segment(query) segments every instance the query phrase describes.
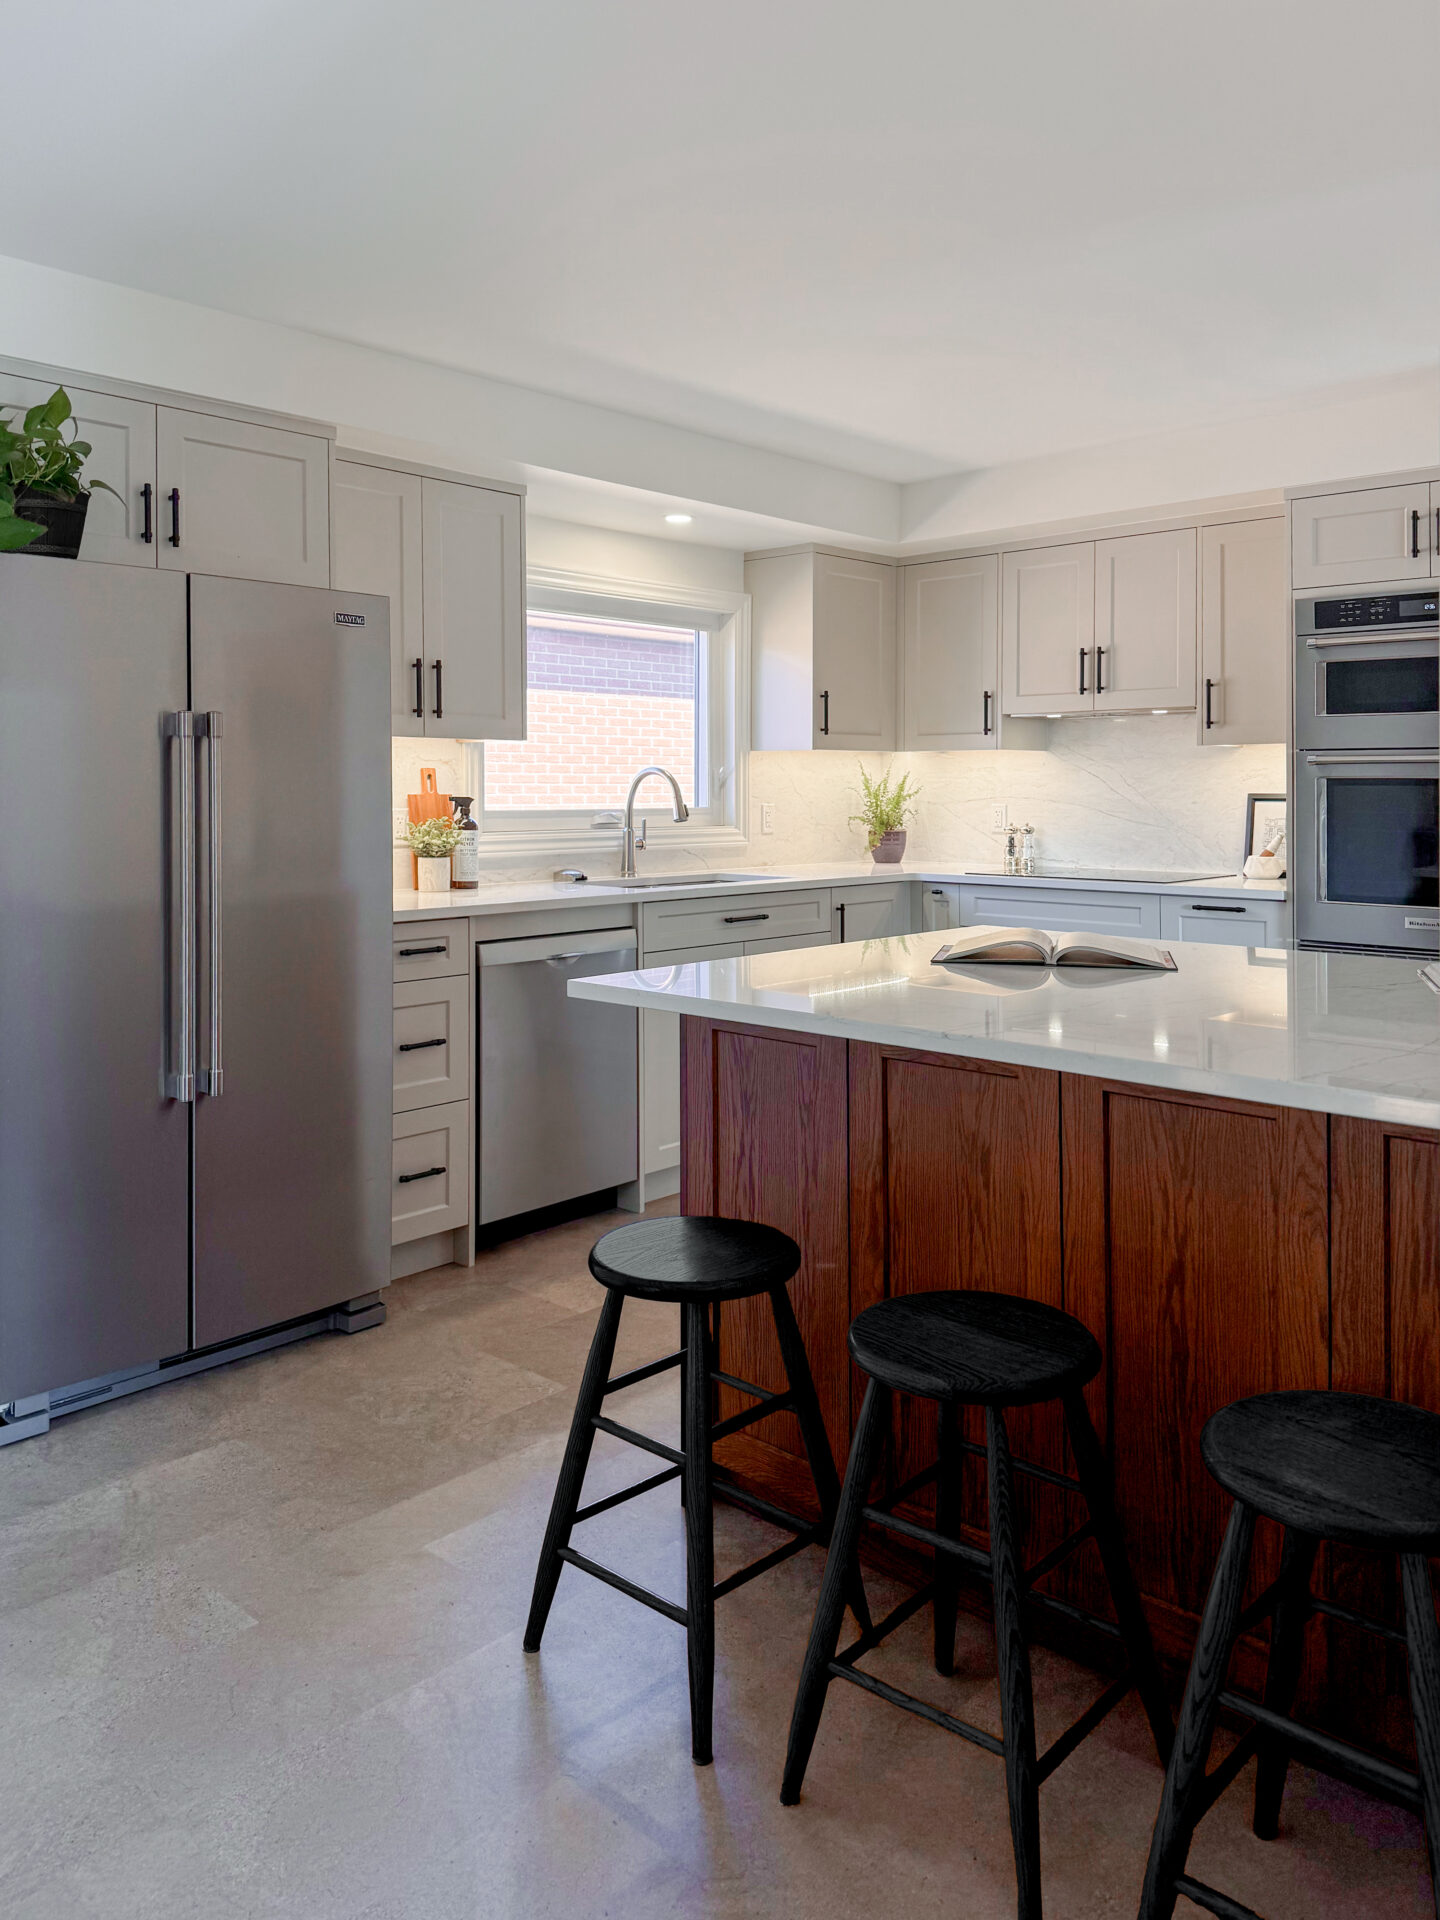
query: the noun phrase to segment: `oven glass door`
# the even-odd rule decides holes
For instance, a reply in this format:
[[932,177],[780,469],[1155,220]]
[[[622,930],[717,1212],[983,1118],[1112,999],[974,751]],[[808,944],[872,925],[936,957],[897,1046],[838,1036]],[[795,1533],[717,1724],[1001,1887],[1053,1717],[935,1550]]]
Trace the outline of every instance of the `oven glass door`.
[[1433,633],[1363,639],[1351,634],[1297,635],[1295,659],[1296,744],[1300,748],[1433,748],[1440,728],[1440,638]]
[[1297,936],[1341,944],[1433,951],[1440,946],[1440,754],[1373,752],[1301,754],[1297,787]]

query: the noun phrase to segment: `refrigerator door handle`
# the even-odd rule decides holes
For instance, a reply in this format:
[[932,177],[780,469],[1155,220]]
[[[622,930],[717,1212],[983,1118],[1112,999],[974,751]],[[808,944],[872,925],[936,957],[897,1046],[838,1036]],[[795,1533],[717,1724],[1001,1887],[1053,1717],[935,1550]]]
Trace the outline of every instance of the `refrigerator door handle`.
[[202,723],[207,752],[207,927],[208,1041],[207,1062],[198,1077],[199,1090],[214,1098],[223,1092],[222,1047],[222,925],[221,917],[222,783],[221,739],[223,732],[223,713],[213,710],[204,714]]
[[164,728],[167,742],[174,741],[178,755],[178,778],[171,781],[172,819],[168,850],[172,980],[170,1031],[166,1042],[174,1045],[164,1071],[164,1096],[187,1104],[195,1099],[195,781],[194,714],[186,709],[166,714]]

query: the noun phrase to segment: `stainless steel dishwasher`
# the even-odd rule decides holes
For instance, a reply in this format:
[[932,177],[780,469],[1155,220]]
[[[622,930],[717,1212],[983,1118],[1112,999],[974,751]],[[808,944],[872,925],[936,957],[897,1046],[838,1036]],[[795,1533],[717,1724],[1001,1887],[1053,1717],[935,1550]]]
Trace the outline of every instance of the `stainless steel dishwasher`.
[[479,1199],[478,1222],[484,1224],[634,1181],[638,1173],[638,1016],[634,1011],[568,999],[570,978],[633,970],[638,959],[636,930],[624,928],[548,937],[479,943]]

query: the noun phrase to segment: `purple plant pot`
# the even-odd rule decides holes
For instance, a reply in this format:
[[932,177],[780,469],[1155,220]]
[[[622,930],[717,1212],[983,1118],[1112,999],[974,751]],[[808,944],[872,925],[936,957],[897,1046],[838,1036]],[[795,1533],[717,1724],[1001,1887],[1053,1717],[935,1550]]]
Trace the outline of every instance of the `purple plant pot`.
[[872,860],[878,864],[896,864],[902,861],[907,841],[907,831],[903,829],[891,829],[876,843],[871,847]]

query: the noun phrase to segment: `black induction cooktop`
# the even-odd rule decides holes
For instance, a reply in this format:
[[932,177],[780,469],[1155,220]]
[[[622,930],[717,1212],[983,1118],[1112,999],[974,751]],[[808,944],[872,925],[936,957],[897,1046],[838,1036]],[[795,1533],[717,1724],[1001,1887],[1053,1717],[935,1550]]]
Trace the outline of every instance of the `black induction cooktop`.
[[1201,873],[1169,870],[1146,870],[1061,868],[1039,862],[1031,873],[1023,875],[1006,875],[1003,866],[973,866],[966,871],[974,875],[1049,879],[1058,881],[1077,880],[1160,884],[1172,885],[1232,877],[1228,874],[1209,871]]

